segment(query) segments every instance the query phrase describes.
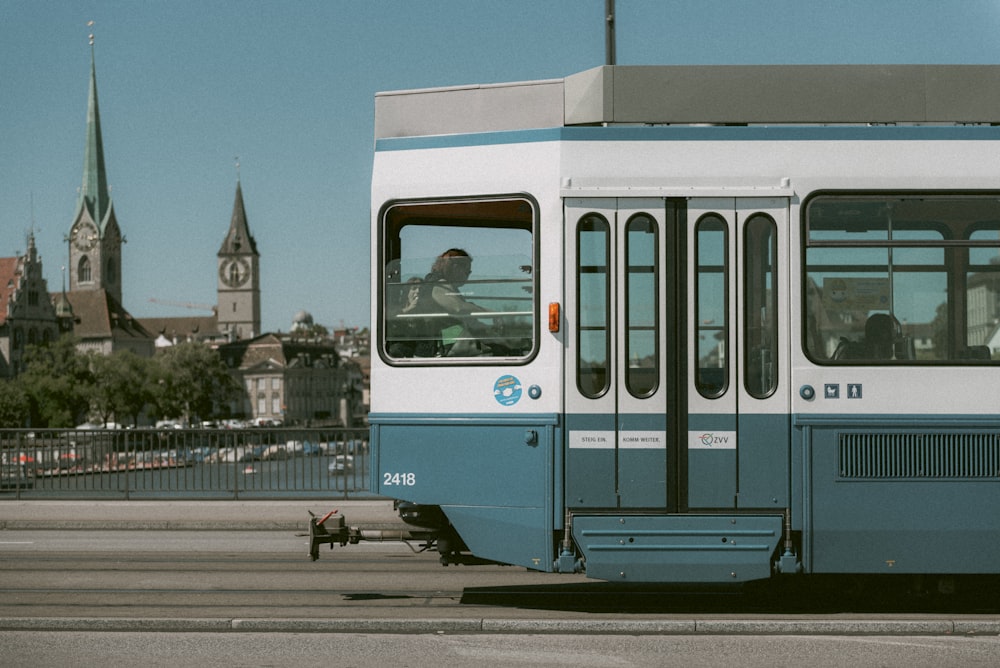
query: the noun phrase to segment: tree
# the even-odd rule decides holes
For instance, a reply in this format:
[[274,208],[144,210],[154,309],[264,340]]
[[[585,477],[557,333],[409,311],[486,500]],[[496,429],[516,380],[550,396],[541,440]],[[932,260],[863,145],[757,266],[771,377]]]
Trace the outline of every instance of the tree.
[[95,384],[91,406],[106,424],[113,415],[118,423],[125,417],[129,418],[133,426],[137,425],[139,415],[152,397],[150,390],[150,378],[152,374],[152,361],[138,356],[126,349],[109,356],[90,354],[90,367],[94,376]]
[[39,345],[29,345],[25,352],[26,369],[18,378],[29,399],[30,426],[59,428],[75,426],[85,419],[88,412],[93,385],[93,378],[87,358],[76,350],[76,338],[64,336],[51,343]]
[[198,342],[186,342],[160,350],[156,357],[156,370],[151,377],[154,396],[153,401],[160,416],[167,417],[182,417],[188,424],[193,417],[205,418],[215,414],[215,407],[227,404],[239,395],[241,388],[237,382],[229,373],[217,352]]
[[30,403],[29,398],[21,382],[17,379],[9,380],[0,380],[0,428],[17,428],[26,426],[30,413]]

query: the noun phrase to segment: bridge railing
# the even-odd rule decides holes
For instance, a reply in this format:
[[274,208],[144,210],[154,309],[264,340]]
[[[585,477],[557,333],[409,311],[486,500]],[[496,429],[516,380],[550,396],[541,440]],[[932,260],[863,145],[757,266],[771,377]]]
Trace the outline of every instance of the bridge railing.
[[369,496],[369,458],[368,429],[318,428],[248,428],[244,429],[122,429],[0,430],[0,498],[36,499],[99,498],[141,499],[169,498],[240,499],[293,498],[348,498]]

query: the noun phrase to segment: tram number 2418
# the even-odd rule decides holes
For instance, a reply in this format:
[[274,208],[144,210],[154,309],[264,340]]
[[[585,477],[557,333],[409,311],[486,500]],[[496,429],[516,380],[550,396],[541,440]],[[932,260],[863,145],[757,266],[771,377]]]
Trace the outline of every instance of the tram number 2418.
[[415,486],[415,473],[410,472],[406,473],[397,473],[385,472],[383,475],[383,486]]

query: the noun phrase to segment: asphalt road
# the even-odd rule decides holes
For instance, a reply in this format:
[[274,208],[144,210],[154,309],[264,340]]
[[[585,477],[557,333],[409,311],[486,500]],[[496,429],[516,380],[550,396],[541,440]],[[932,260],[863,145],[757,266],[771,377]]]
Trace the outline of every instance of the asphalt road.
[[433,553],[420,553],[401,543],[369,543],[322,551],[319,562],[309,561],[305,539],[291,531],[56,530],[10,529],[0,532],[0,645],[5,665],[267,666],[272,665],[541,666],[725,666],[968,666],[1000,664],[1000,601],[990,595],[958,599],[956,603],[913,603],[891,597],[830,594],[804,598],[705,587],[624,589],[574,576],[539,573],[503,566],[441,567]]
[[113,620],[298,619],[305,621],[404,619],[411,624],[446,619],[463,622],[462,631],[488,620],[580,621],[645,625],[665,624],[674,632],[704,630],[727,632],[721,623],[771,624],[770,632],[822,632],[817,622],[825,620],[833,630],[885,631],[891,622],[900,633],[912,629],[922,633],[1000,633],[1000,598],[990,589],[968,591],[955,596],[912,596],[905,590],[843,586],[840,582],[803,589],[637,586],[628,587],[588,580],[584,576],[534,572],[512,566],[441,566],[434,552],[419,552],[419,546],[390,541],[321,549],[319,562],[307,558],[307,539],[290,531],[184,531],[40,530],[0,530],[0,618],[53,619],[81,618]]

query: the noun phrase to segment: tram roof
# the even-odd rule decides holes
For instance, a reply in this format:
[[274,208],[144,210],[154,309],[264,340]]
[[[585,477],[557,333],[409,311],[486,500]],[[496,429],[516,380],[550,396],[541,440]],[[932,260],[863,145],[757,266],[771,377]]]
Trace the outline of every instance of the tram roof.
[[375,94],[375,136],[380,138],[474,133],[563,126],[635,124],[909,124],[1000,123],[1000,65],[688,65],[680,66],[601,66],[559,79],[384,92]]

